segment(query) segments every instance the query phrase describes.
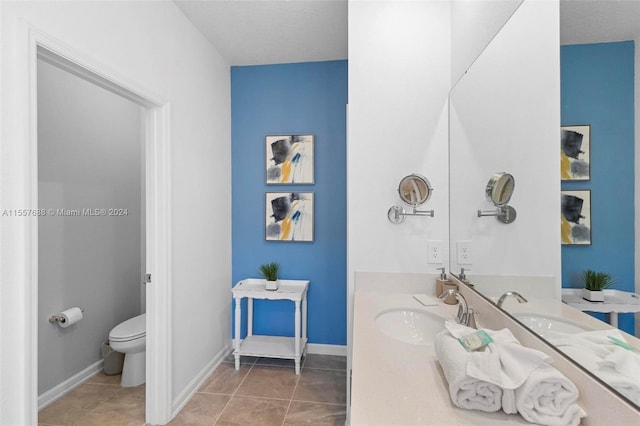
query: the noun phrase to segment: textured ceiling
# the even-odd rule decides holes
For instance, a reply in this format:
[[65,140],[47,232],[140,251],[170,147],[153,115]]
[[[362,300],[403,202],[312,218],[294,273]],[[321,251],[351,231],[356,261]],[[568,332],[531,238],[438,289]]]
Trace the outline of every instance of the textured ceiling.
[[173,0],[187,17],[205,36],[232,65],[248,65],[286,63],[347,59],[347,0],[198,0]]
[[[348,59],[347,41],[348,35],[347,0],[173,0],[185,15],[212,43],[231,65],[252,65]],[[575,44],[640,39],[640,0],[560,0],[561,44]]]
[[561,44],[573,44],[632,40],[640,39],[640,0],[560,0]]

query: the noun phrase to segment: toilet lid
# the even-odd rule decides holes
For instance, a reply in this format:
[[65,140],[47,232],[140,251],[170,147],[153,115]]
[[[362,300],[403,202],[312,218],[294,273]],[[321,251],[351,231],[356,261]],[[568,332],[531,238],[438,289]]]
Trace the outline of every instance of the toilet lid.
[[113,328],[109,335],[109,339],[112,341],[125,341],[137,339],[146,335],[146,314],[142,314],[125,321]]

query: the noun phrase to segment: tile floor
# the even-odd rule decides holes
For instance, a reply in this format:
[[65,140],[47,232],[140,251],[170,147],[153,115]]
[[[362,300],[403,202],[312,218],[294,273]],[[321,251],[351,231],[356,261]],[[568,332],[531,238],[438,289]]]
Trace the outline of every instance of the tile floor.
[[[178,415],[169,424],[173,426],[250,425],[344,425],[346,416],[346,357],[310,354],[303,359],[301,375],[295,375],[293,361],[265,358],[242,357],[240,371],[235,371],[232,355],[228,356],[205,382]],[[120,376],[107,376],[100,374],[93,377],[60,399],[39,412],[39,426],[92,425],[107,426],[144,425],[144,385],[134,388],[120,388],[119,383]]]

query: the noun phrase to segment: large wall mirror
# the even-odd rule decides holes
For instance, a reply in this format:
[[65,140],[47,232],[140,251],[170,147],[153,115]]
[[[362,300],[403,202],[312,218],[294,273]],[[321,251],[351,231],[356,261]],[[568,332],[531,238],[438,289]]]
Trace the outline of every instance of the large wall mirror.
[[[453,88],[450,98],[450,270],[455,275],[463,268],[468,279],[480,293],[495,301],[506,291],[517,291],[529,300],[528,308],[512,300],[502,307],[524,323],[540,333],[540,317],[521,315],[528,310],[533,312],[548,299],[560,300],[563,287],[579,287],[583,269],[594,269],[611,273],[618,281],[616,288],[630,292],[635,291],[635,197],[636,189],[634,131],[639,115],[633,108],[637,85],[633,75],[633,65],[640,63],[636,49],[640,39],[640,2],[630,0],[617,2],[561,0],[557,3],[525,0]],[[562,125],[590,125],[590,180],[563,181],[560,172],[560,129]],[[583,245],[562,244],[560,232],[561,191],[589,190],[591,197],[591,242]],[[491,208],[484,195],[487,180],[498,171],[513,174],[517,184],[510,202],[518,211],[518,219],[509,225],[477,217],[477,211]],[[606,322],[595,319],[587,325],[545,318],[566,331],[601,330],[612,337],[617,336]],[[640,403],[640,380],[623,384],[632,388],[636,398],[611,381],[612,389],[636,404]],[[634,333],[633,314],[620,314],[619,327],[629,333]],[[588,370],[593,370],[590,359],[581,358],[575,350],[558,347]],[[459,260],[457,250],[459,243],[471,248],[469,256]],[[609,97],[609,89],[614,91],[615,105],[604,103]],[[558,31],[551,28],[554,21],[560,23]],[[555,337],[546,335],[547,342]]]

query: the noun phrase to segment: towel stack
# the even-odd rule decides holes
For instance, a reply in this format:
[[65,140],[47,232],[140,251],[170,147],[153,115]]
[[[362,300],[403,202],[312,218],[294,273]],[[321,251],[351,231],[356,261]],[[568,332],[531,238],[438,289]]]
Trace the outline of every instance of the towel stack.
[[497,331],[485,330],[494,340],[481,351],[468,352],[456,339],[477,331],[452,322],[446,322],[447,329],[437,335],[435,341],[435,350],[449,386],[450,397],[455,405],[461,408],[493,412],[501,410],[509,414],[520,413],[527,421],[545,425],[577,425],[586,414],[576,402],[579,395],[576,386],[557,370],[547,364],[552,361],[545,353],[521,346],[508,329]]
[[623,395],[640,406],[640,354],[614,343],[612,339],[625,344],[627,343],[622,333],[616,329],[611,329],[569,334],[556,332],[549,336],[549,341],[578,362],[594,374],[598,376]]

